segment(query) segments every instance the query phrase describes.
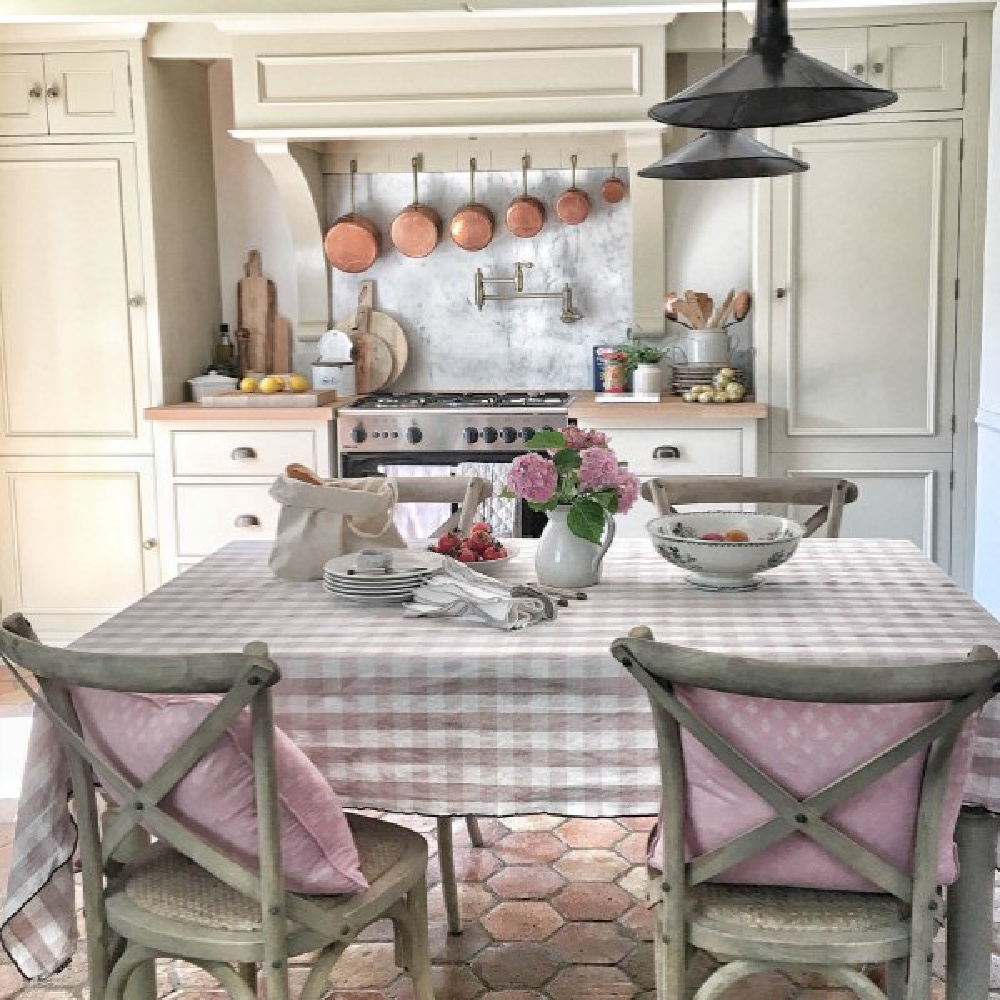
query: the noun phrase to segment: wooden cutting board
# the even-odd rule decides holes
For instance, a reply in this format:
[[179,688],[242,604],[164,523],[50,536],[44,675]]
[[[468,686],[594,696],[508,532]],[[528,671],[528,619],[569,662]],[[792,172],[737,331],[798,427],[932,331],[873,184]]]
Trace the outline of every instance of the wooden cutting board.
[[346,327],[354,342],[354,354],[357,390],[360,395],[376,391],[389,383],[393,368],[393,358],[389,345],[372,331],[371,326],[373,312],[372,305],[374,290],[372,281],[362,281],[360,287],[358,307],[354,322]]
[[255,249],[249,251],[245,269],[245,276],[238,281],[238,334],[245,330],[249,336],[239,336],[241,346],[245,345],[245,357],[241,359],[241,369],[245,372],[276,373],[279,369],[275,368],[274,346],[276,311],[276,293],[274,283],[263,275],[260,252]]
[[[408,360],[408,342],[405,332],[396,320],[387,314],[374,309],[374,282],[366,281],[361,283],[359,302],[365,302],[369,309],[369,332],[387,344],[391,358],[391,371],[384,385],[390,385],[397,380],[404,370]],[[355,338],[358,325],[358,312],[354,312],[340,319],[335,325],[337,329],[350,331]],[[371,286],[370,291],[366,286]]]
[[268,394],[259,392],[249,393],[236,390],[227,390],[203,397],[201,402],[202,406],[235,408],[258,407],[311,407],[331,405],[337,398],[337,390],[316,390],[293,393],[281,392]]

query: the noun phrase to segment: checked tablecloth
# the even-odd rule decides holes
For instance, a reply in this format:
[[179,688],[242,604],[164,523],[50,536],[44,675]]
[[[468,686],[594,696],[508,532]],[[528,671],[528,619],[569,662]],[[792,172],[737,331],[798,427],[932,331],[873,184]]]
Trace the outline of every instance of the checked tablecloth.
[[[976,643],[1000,647],[1000,625],[909,541],[805,539],[791,562],[767,574],[758,591],[710,594],[687,586],[682,573],[657,556],[647,541],[621,539],[607,553],[602,583],[548,622],[509,633],[457,621],[403,618],[401,607],[352,605],[324,592],[321,584],[278,581],[267,568],[268,543],[233,542],[74,643],[76,649],[134,654],[233,651],[252,640],[265,640],[283,675],[274,695],[276,721],[320,767],[348,805],[436,815],[549,813],[586,816],[650,815],[658,810],[659,782],[654,735],[646,694],[609,654],[611,641],[639,623],[650,626],[658,640],[719,652],[797,662],[874,663],[962,659]],[[993,700],[980,719],[964,799],[1000,810],[1000,699]],[[33,789],[51,776],[51,764],[30,759],[19,814],[6,917],[31,894],[19,862],[29,849]],[[17,918],[33,929],[39,968],[52,965],[61,898],[57,888],[45,889]],[[795,747],[795,720],[777,702],[774,715],[753,722],[775,746]],[[501,571],[509,583],[532,581],[534,541],[519,540],[519,556]],[[879,720],[859,708],[851,730],[831,733],[831,748],[863,741]]]

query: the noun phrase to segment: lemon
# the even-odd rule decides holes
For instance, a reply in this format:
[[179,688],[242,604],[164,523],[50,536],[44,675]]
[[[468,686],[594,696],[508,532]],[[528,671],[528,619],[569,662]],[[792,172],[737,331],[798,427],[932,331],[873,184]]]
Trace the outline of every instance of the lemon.
[[287,381],[286,388],[294,392],[301,392],[309,389],[309,380],[304,376],[300,374],[293,374]]
[[251,377],[247,377],[242,379],[239,385],[240,392],[252,393],[257,391],[259,386],[257,379]]
[[271,394],[281,392],[283,388],[283,380],[274,376],[267,376],[259,382],[259,391],[266,394]]

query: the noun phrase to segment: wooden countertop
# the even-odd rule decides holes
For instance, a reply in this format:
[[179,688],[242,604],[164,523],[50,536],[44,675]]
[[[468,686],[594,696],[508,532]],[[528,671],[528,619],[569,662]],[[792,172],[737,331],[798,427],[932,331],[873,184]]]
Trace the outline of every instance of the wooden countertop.
[[145,418],[152,421],[191,420],[220,421],[313,421],[334,419],[337,410],[353,402],[357,396],[346,396],[325,406],[307,407],[230,407],[204,406],[199,403],[190,402],[147,408],[144,412]]
[[593,391],[573,392],[569,407],[569,417],[589,422],[599,426],[604,422],[620,423],[624,420],[658,425],[678,421],[742,421],[764,419],[767,415],[767,405],[753,401],[719,404],[686,403],[678,396],[664,394],[658,403],[634,402],[597,402]]

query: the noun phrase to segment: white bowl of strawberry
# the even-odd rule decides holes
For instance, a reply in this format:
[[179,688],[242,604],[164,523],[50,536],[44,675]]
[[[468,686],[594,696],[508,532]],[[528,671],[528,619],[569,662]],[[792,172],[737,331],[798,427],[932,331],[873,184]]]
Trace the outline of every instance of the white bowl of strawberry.
[[476,570],[491,575],[510,561],[514,554],[509,543],[495,537],[491,525],[486,522],[479,522],[471,526],[467,535],[463,535],[457,530],[453,530],[431,541],[427,546],[429,550],[456,560],[467,565]]

